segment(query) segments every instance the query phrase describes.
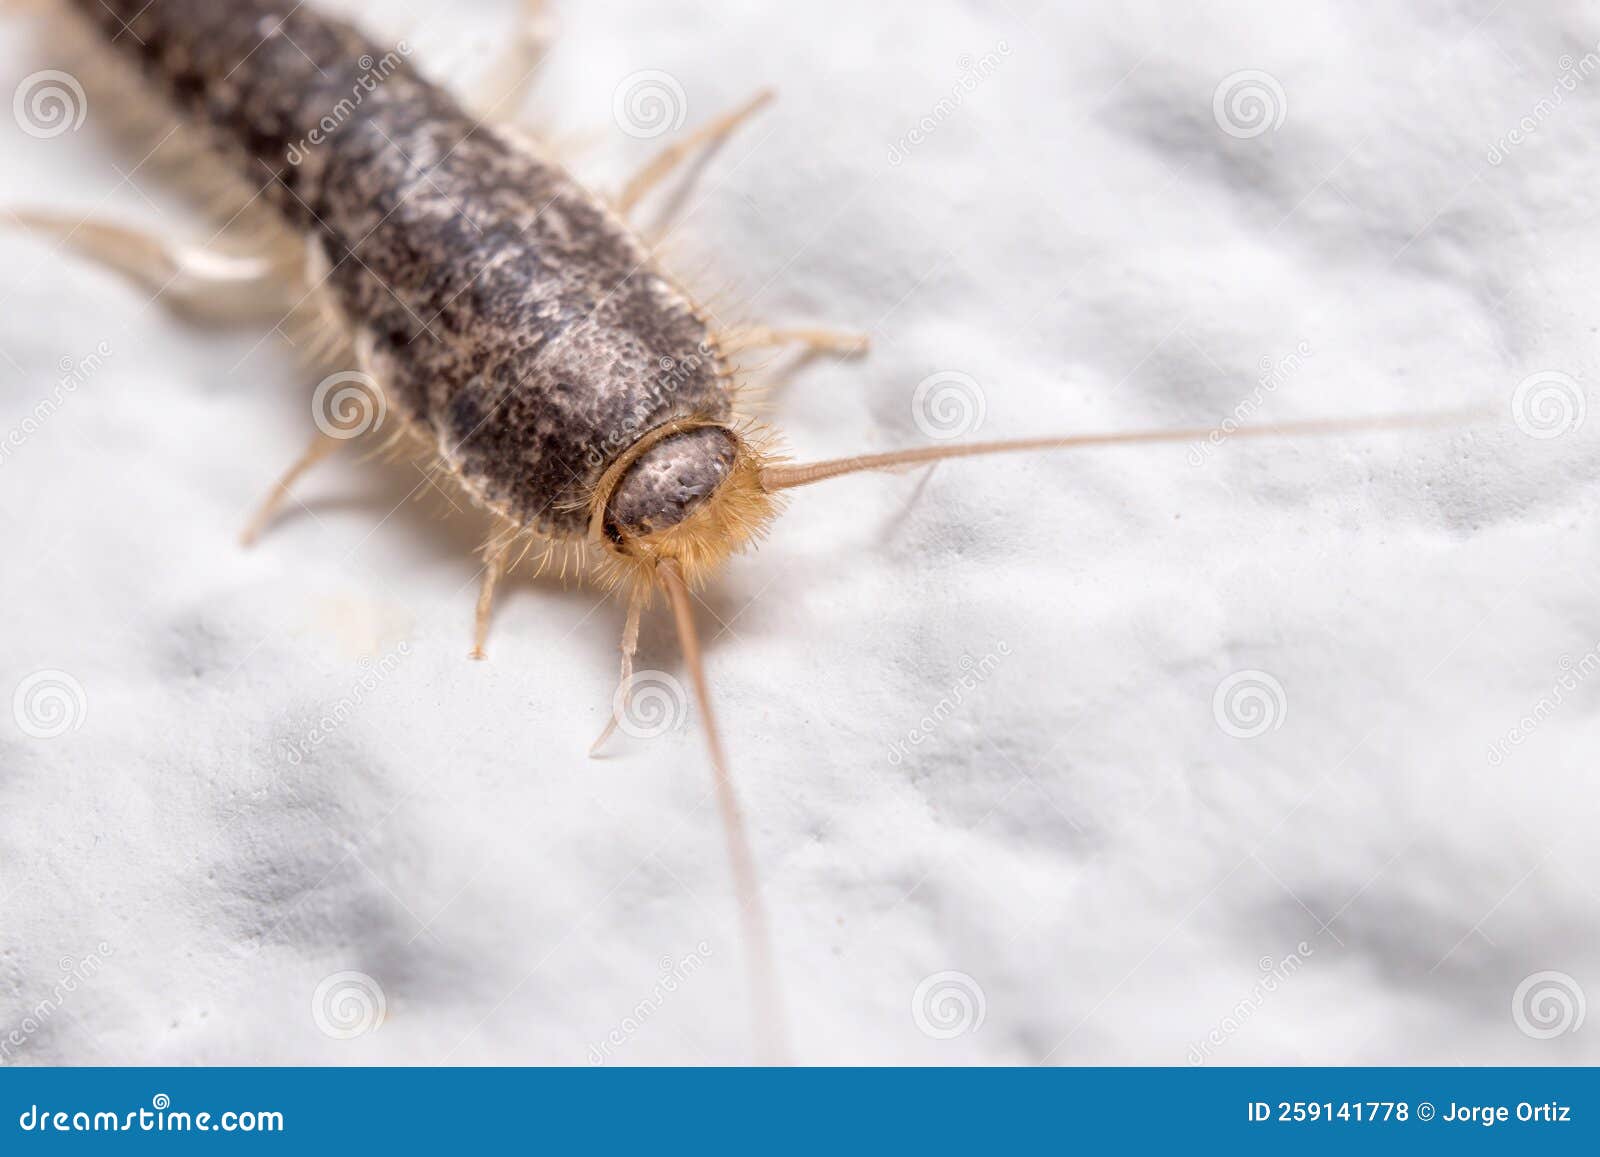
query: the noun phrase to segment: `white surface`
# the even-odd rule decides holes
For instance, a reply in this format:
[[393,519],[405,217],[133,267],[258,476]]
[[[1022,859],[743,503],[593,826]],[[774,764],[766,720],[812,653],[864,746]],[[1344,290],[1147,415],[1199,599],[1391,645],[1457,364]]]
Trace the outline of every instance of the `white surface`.
[[[737,317],[870,326],[877,348],[866,362],[814,361],[775,393],[773,415],[802,457],[926,443],[911,414],[915,384],[938,370],[971,374],[987,399],[982,436],[1220,422],[1300,342],[1311,352],[1261,408],[1270,420],[1495,402],[1497,422],[1471,431],[1225,444],[1197,469],[1182,445],[945,464],[932,474],[851,478],[799,493],[763,551],[735,562],[712,594],[709,662],[772,916],[795,1056],[804,1062],[1186,1063],[1214,1029],[1207,1062],[1597,1062],[1600,1025],[1536,1040],[1511,1012],[1523,978],[1551,969],[1600,998],[1593,771],[1600,679],[1577,686],[1498,767],[1486,752],[1600,644],[1594,472],[1600,423],[1537,441],[1509,421],[1512,390],[1538,370],[1594,380],[1598,73],[1536,113],[1600,30],[1583,6],[1475,1],[1372,14],[1337,4],[935,5],[557,4],[563,34],[529,111],[587,143],[570,163],[598,187],[614,187],[654,149],[612,125],[612,90],[630,72],[660,68],[683,84],[690,126],[771,83],[782,100],[707,165],[687,194],[674,248],[694,287]],[[11,1062],[584,1062],[656,986],[663,957],[706,960],[609,1057],[622,1063],[740,1061],[753,1053],[727,860],[694,727],[584,758],[612,691],[621,610],[592,592],[521,580],[504,592],[487,665],[466,661],[481,522],[404,499],[419,475],[352,456],[321,468],[253,554],[233,545],[247,511],[304,442],[309,384],[280,339],[188,328],[115,278],[12,234],[0,239],[0,432],[20,427],[58,372],[105,340],[113,355],[1,468],[3,696],[39,669],[67,671],[86,695],[78,729],[32,739],[0,711],[0,1037],[53,995],[62,958],[105,957],[5,1059]],[[92,109],[82,130],[40,141],[0,117],[0,200],[106,214],[202,239],[210,230],[101,129]],[[509,4],[413,18],[399,2],[363,9],[380,38],[406,37],[433,74],[468,80],[510,23]],[[320,981],[350,969],[382,985],[389,1018],[355,1040],[326,1036],[310,1011]],[[1279,727],[1251,740],[1226,735],[1212,715],[1218,683],[1247,668],[1271,673],[1285,692]],[[1250,139],[1220,131],[1212,96],[1224,76],[1263,69],[1287,100],[1282,124]],[[982,988],[984,1021],[947,1040],[919,1031],[911,1006],[919,981],[953,969]],[[889,149],[1002,40],[1011,55],[900,165]],[[296,766],[286,750],[402,641],[408,651],[350,718]],[[888,755],[985,652],[1011,650],[907,759]],[[11,18],[0,29],[2,87],[53,63]],[[1300,952],[1299,971],[1257,1002],[1258,960]],[[667,623],[651,619],[641,664],[677,669]],[[1487,154],[1525,116],[1537,129],[1495,166]]]

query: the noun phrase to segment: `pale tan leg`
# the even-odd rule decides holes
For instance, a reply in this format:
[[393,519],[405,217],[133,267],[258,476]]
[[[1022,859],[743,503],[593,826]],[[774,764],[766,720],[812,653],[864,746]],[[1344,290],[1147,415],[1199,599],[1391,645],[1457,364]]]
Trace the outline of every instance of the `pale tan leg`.
[[248,547],[254,545],[263,530],[289,496],[294,483],[307,471],[345,443],[343,439],[332,437],[319,431],[312,442],[301,456],[278,481],[241,535],[241,545]]
[[[620,647],[621,655],[619,690],[625,695],[633,677],[634,660],[637,650],[641,616],[644,602],[644,590],[636,589],[630,598],[626,621]],[[606,725],[589,750],[589,757],[594,758],[619,725],[614,701]]]
[[718,346],[723,353],[731,353],[751,348],[787,345],[799,345],[810,351],[850,355],[866,353],[871,339],[865,334],[819,328],[779,328],[763,326],[739,327],[718,337]]
[[510,547],[508,542],[485,549],[484,566],[475,614],[474,646],[469,656],[475,660],[484,660],[486,656],[485,646],[491,618],[495,589],[506,568]]
[[554,37],[554,23],[547,13],[544,0],[524,0],[517,25],[511,40],[490,65],[481,79],[473,86],[474,94],[470,104],[485,121],[510,125],[518,119]]
[[146,231],[101,220],[77,218],[71,215],[25,210],[0,210],[0,223],[17,225],[56,239],[59,245],[124,275],[176,313],[203,321],[238,321],[280,315],[293,305],[285,270],[271,256],[232,254],[167,240]]
[[667,146],[640,170],[624,187],[617,201],[619,211],[626,214],[663,179],[696,149],[713,145],[727,137],[746,120],[774,99],[774,91],[764,88],[743,105],[701,126],[686,137]]

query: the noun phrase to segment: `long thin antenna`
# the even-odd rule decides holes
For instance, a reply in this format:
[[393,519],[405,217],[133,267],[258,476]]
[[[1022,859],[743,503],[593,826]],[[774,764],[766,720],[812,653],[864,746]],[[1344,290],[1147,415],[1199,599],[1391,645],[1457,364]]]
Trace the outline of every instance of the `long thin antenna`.
[[[1124,444],[1209,440],[1216,432],[1215,427],[1187,428],[1060,436],[933,446],[849,457],[806,464],[770,466],[762,470],[760,478],[764,490],[773,491],[802,486],[846,474],[986,454]],[[1490,412],[1486,406],[1463,410],[1360,418],[1319,419],[1239,428],[1226,435],[1229,439],[1301,434],[1326,434],[1448,425],[1485,417]]]
[[755,1023],[770,1063],[786,1063],[787,1053],[780,1000],[776,983],[769,929],[739,806],[719,736],[687,588],[676,562],[667,558],[658,564],[658,573],[672,607],[677,633],[699,704],[715,782],[716,792],[738,896],[745,939]]

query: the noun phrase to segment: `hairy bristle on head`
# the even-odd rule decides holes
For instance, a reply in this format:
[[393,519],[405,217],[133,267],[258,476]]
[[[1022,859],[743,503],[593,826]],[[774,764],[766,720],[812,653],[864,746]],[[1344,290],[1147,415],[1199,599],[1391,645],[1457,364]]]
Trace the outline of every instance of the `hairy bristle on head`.
[[[698,589],[732,555],[761,539],[780,508],[780,500],[762,485],[762,473],[776,463],[769,449],[772,437],[763,427],[745,423],[736,428],[723,426],[735,445],[735,455],[727,474],[710,494],[678,524],[645,534],[606,534],[605,513],[617,478],[602,483],[591,499],[591,540],[600,547],[597,577],[605,585],[652,588],[657,584],[656,569],[662,561],[674,561],[689,589]],[[678,429],[690,429],[715,423],[682,423]]]

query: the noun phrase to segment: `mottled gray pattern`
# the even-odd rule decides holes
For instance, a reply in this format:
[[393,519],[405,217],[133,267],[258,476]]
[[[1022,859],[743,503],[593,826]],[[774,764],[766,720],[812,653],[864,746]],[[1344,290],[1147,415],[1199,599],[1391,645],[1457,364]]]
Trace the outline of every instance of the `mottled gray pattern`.
[[[378,45],[348,26],[286,0],[73,0],[186,111],[210,129],[290,220],[313,237],[328,260],[328,285],[354,331],[364,336],[393,405],[422,427],[474,495],[523,524],[556,535],[581,535],[587,519],[581,504],[607,466],[646,430],[677,417],[730,418],[729,394],[707,330],[685,295],[656,270],[632,232],[599,201],[522,144],[472,120],[451,97],[419,76],[398,48]],[[626,479],[627,529],[672,525],[727,472],[725,443],[701,437],[645,456],[646,480]]]

